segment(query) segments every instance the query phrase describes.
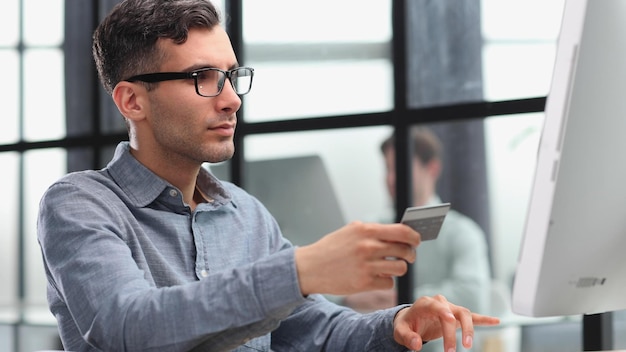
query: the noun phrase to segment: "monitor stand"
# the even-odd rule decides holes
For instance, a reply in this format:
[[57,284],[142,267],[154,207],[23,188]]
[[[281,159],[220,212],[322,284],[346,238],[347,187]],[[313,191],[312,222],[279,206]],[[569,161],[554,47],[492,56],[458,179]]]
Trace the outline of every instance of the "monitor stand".
[[593,314],[587,315],[583,315],[582,327],[583,331],[583,351],[594,351],[611,350],[613,347],[613,319],[611,311],[606,313]]

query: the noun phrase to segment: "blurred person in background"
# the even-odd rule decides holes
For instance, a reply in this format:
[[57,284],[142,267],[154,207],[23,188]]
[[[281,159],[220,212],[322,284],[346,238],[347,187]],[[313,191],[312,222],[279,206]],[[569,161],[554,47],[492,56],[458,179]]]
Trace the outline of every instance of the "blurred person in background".
[[[486,238],[483,231],[476,222],[452,208],[447,214],[437,239],[421,243],[417,253],[417,258],[413,269],[415,288],[414,296],[440,294],[457,303],[473,311],[485,313],[489,311],[490,284],[491,278]],[[412,148],[412,206],[439,205],[442,201],[436,192],[436,185],[442,170],[442,158],[443,148],[440,141],[433,131],[425,127],[415,127],[411,129],[410,140]],[[343,303],[357,310],[366,312],[393,306],[397,304],[397,292],[393,289],[365,292],[343,297]],[[386,169],[386,187],[391,200],[395,202],[396,183],[394,138],[393,134],[382,142],[381,147]]]

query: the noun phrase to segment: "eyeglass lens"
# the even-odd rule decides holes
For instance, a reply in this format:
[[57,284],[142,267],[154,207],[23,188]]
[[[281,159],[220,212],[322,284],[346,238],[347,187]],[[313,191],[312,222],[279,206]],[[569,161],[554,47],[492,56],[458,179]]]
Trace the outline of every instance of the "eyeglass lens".
[[[226,81],[226,74],[221,71],[213,69],[208,69],[197,72],[196,80],[197,82],[197,88],[199,93],[204,96],[214,96],[220,93]],[[251,87],[252,75],[252,71],[247,68],[239,68],[231,71],[230,80],[233,88],[237,94],[242,95],[248,93]]]

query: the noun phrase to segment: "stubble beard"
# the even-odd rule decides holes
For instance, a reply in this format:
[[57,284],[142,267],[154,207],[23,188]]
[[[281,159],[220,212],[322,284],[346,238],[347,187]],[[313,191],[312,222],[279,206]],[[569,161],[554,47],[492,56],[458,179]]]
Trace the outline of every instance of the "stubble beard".
[[231,159],[234,154],[234,144],[232,139],[225,141],[221,141],[218,145],[209,147],[209,150],[205,151],[205,158],[204,162],[213,163],[217,163],[225,161]]

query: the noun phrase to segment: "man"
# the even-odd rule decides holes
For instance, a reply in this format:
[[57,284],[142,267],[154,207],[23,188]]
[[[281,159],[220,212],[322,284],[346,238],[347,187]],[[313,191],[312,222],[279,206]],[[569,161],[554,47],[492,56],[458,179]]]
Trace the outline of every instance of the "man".
[[41,201],[38,234],[47,274],[49,305],[58,322],[64,348],[74,351],[227,351],[399,351],[408,348],[419,350],[423,342],[443,337],[447,349],[456,348],[455,331],[460,326],[467,346],[471,345],[474,324],[498,324],[498,319],[480,315],[448,302],[443,296],[423,297],[413,304],[364,315],[326,301],[319,293],[342,294],[392,287],[394,277],[406,272],[406,262],[413,262],[420,235],[401,224],[385,225],[353,222],[308,246],[295,248],[283,238],[275,221],[259,202],[235,185],[217,180],[201,166],[205,162],[220,162],[234,155],[233,136],[242,95],[250,90],[254,70],[239,65],[215,7],[205,0],[127,0],[116,6],[95,31],[93,50],[101,81],[128,124],[129,142],[120,142],[113,159],[105,169],[69,174],[51,186]]
[[[449,210],[437,240],[422,243],[417,252],[417,258],[414,271],[415,295],[429,295],[442,294],[452,301],[477,312],[485,313],[489,312],[490,283],[490,272],[485,235],[478,225],[468,217],[454,210]],[[412,148],[412,206],[432,205],[443,203],[436,193],[436,187],[442,168],[442,146],[438,138],[430,129],[423,127],[412,127],[410,134],[410,141]],[[368,311],[390,307],[396,305],[396,292],[392,290],[380,290],[351,295],[344,298],[345,304],[358,310]],[[391,199],[395,199],[396,183],[394,138],[390,135],[380,146],[385,161],[386,171],[386,187]]]

